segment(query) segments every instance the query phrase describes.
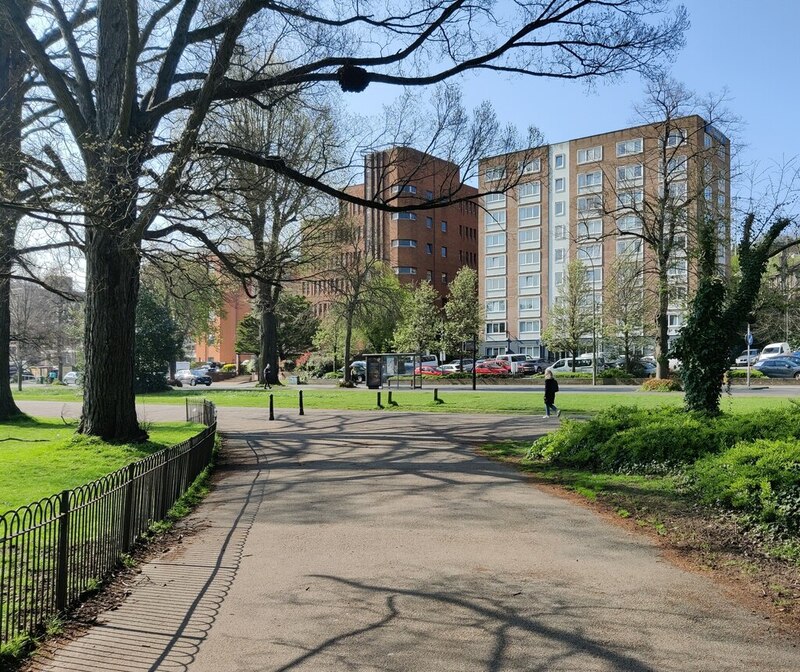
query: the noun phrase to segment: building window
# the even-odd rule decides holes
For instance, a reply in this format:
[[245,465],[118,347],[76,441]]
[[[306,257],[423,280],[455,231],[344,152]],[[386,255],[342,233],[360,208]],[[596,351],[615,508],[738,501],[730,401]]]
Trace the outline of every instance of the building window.
[[501,334],[505,335],[507,330],[506,329],[506,324],[503,320],[503,322],[486,322],[486,334],[489,335]]
[[676,259],[672,264],[667,270],[667,274],[671,277],[675,277],[686,278],[688,269],[687,261],[684,257],[684,259]]
[[539,271],[541,267],[541,251],[528,251],[526,252],[520,252],[518,256],[518,264],[521,270],[524,267],[526,271]]
[[416,267],[395,267],[395,273],[399,275],[416,275]]
[[501,254],[499,255],[490,255],[486,256],[485,261],[485,268],[488,270],[505,268],[506,264],[506,255]]
[[633,208],[643,203],[644,195],[643,189],[632,189],[617,193],[617,206],[620,208]]
[[643,182],[643,164],[629,164],[617,167],[617,186],[623,188],[633,186],[640,186]]
[[523,320],[519,322],[519,334],[525,334],[537,336],[541,333],[541,320]]
[[577,255],[578,260],[592,264],[602,259],[602,245],[598,243],[596,244],[584,245],[578,248]]
[[416,186],[408,184],[398,184],[393,186],[393,192],[396,193],[410,194],[414,195],[418,192]]
[[593,285],[602,284],[603,269],[598,267],[593,267],[585,269],[585,278],[588,283]]
[[556,192],[561,192],[565,191],[565,186],[566,182],[565,178],[556,178],[554,183],[554,187]]
[[501,210],[496,210],[489,212],[484,212],[484,226],[488,228],[489,227],[499,225],[504,225],[506,222],[506,213],[505,209]]
[[560,271],[558,271],[554,273],[554,283],[556,287],[563,285],[564,279],[564,272]]
[[683,325],[683,316],[680,314],[674,314],[670,313],[668,316],[668,327],[671,329],[680,329]]
[[506,277],[497,277],[495,278],[487,278],[485,283],[486,289],[487,294],[492,293],[500,292],[504,294],[506,289]]
[[506,309],[506,299],[496,299],[494,300],[487,300],[485,305],[486,313],[505,313]]
[[564,215],[566,211],[566,202],[562,200],[560,201],[555,201],[554,206],[554,215],[559,216]]
[[517,190],[517,200],[520,201],[539,200],[541,192],[541,183],[538,181],[534,181],[518,185]]
[[441,231],[443,232],[447,232],[447,221],[442,220],[441,223]]
[[641,138],[618,142],[616,145],[616,151],[617,157],[621,157],[636,154],[642,153],[643,149],[643,139]]
[[533,222],[540,220],[540,205],[530,206],[520,207],[518,210],[518,218],[521,226],[529,225]]
[[712,138],[710,134],[706,133],[704,133],[704,147],[707,148],[711,148],[712,146]]
[[527,247],[539,247],[541,243],[541,228],[537,227],[532,228],[519,229],[518,234],[518,242],[520,248]]
[[566,258],[566,250],[563,248],[556,248],[554,251],[554,263],[564,263]]
[[565,155],[562,153],[555,155],[554,160],[554,165],[556,169],[564,168],[565,164]]
[[564,225],[556,225],[554,228],[554,240],[563,240],[567,238],[567,227]]
[[535,291],[539,290],[541,282],[541,277],[539,273],[535,273],[531,274],[519,275],[519,286],[520,290],[526,290]]
[[687,131],[684,129],[671,129],[666,138],[666,146],[672,148],[678,147],[686,142],[687,136]]
[[602,196],[598,194],[580,197],[577,200],[577,207],[578,213],[583,214],[591,212],[596,212],[602,210]]
[[518,304],[519,312],[521,313],[525,312],[532,313],[536,316],[540,315],[541,311],[541,297],[535,296],[537,297],[522,297],[518,299]]
[[505,248],[506,242],[506,237],[505,233],[496,233],[494,234],[487,234],[485,238],[487,248],[498,247]]
[[441,281],[442,285],[447,285],[448,283],[448,274],[446,273],[441,273]]
[[442,258],[446,258],[447,256],[447,248],[446,246],[442,246],[441,249],[441,256]]
[[417,246],[417,241],[412,239],[393,239],[391,242],[392,247],[395,248],[403,247],[416,248]]
[[580,173],[577,175],[578,181],[578,193],[582,193],[594,191],[602,188],[602,172],[598,170],[586,173]]
[[591,148],[578,150],[577,155],[577,163],[580,164],[591,162],[600,161],[602,160],[602,146],[597,146]]
[[616,254],[618,257],[633,258],[639,258],[641,255],[642,247],[642,243],[641,239],[635,238],[619,238],[616,243]]
[[433,200],[434,196],[434,195],[433,191],[429,190],[427,190],[425,195],[427,200]]
[[687,157],[688,156],[682,155],[671,158],[667,162],[666,172],[662,174],[668,179],[672,178],[675,179],[681,179],[686,175],[688,162]]
[[485,197],[485,202],[488,207],[496,207],[500,205],[505,205],[506,198],[504,193],[496,193],[492,194],[487,194]]
[[539,158],[535,158],[524,162],[519,162],[518,167],[519,173],[523,175],[527,174],[536,173],[540,172],[541,166],[541,162]]
[[589,219],[578,223],[577,228],[577,238],[599,238],[602,234],[602,219]]
[[433,225],[433,218],[431,217],[426,217],[426,228],[431,229]]
[[506,172],[504,167],[496,167],[494,168],[490,168],[485,171],[484,176],[486,181],[497,181],[505,178]]
[[432,270],[428,270],[426,273],[426,277],[429,282],[433,282],[433,274]]
[[392,220],[417,220],[417,215],[412,212],[395,212],[392,216]]
[[433,247],[432,243],[426,243],[426,253],[430,255],[432,254]]
[[616,223],[619,233],[637,232],[642,232],[642,221],[638,216],[630,214],[632,215],[626,215],[616,220]]

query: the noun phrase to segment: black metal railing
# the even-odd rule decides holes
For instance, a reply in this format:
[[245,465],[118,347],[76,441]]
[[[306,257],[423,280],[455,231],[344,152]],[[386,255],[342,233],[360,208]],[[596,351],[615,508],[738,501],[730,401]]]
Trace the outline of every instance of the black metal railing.
[[85,592],[95,587],[154,522],[164,519],[171,506],[182,496],[211,461],[216,431],[216,415],[213,403],[205,402],[202,406],[203,421],[207,428],[189,440],[158,452],[93,482],[0,515],[0,644],[6,644],[18,637],[38,633],[48,621],[78,601]]
[[191,400],[186,398],[186,418],[187,422],[194,422],[209,425],[216,421],[216,409],[214,403],[207,400]]

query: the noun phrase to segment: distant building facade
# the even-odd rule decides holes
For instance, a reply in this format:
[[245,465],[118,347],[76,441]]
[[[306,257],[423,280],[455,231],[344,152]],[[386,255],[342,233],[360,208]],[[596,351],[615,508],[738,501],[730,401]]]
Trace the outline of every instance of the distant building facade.
[[649,124],[548,145],[534,150],[485,158],[480,163],[480,189],[483,194],[502,184],[513,184],[509,189],[482,197],[479,232],[479,298],[486,314],[482,353],[491,357],[509,350],[537,357],[548,355],[540,337],[547,325],[548,311],[557,299],[570,259],[580,259],[586,267],[587,279],[595,295],[589,297],[600,313],[613,264],[622,257],[641,265],[643,272],[643,291],[652,285],[653,256],[643,239],[643,225],[664,203],[681,211],[685,221],[678,230],[678,246],[668,273],[671,292],[668,320],[670,338],[678,333],[693,285],[690,249],[695,224],[708,214],[717,220],[718,262],[723,273],[730,265],[730,144],[727,138],[697,115],[661,123]]

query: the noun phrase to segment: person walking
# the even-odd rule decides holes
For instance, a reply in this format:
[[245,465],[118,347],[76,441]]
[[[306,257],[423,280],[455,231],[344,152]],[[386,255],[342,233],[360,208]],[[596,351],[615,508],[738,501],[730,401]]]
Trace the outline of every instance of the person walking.
[[545,389],[544,396],[545,410],[546,414],[542,419],[549,419],[550,417],[551,411],[555,412],[557,417],[560,417],[561,412],[555,405],[555,396],[559,389],[557,381],[554,377],[552,370],[549,369],[545,371]]
[[263,371],[264,383],[264,389],[271,389],[271,384],[270,386],[269,378],[271,371],[271,366],[268,361],[265,366]]

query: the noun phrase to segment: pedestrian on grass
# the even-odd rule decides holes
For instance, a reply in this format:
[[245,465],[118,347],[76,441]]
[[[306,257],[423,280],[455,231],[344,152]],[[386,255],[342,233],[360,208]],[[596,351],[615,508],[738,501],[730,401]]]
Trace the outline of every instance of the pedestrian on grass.
[[552,370],[548,369],[545,372],[545,384],[544,401],[546,414],[542,419],[549,419],[551,412],[555,412],[557,417],[560,417],[561,412],[555,405],[555,396],[559,389],[556,379],[554,378]]
[[264,389],[271,389],[271,384],[270,386],[269,378],[271,371],[271,366],[268,361],[265,366],[263,371],[264,383]]

